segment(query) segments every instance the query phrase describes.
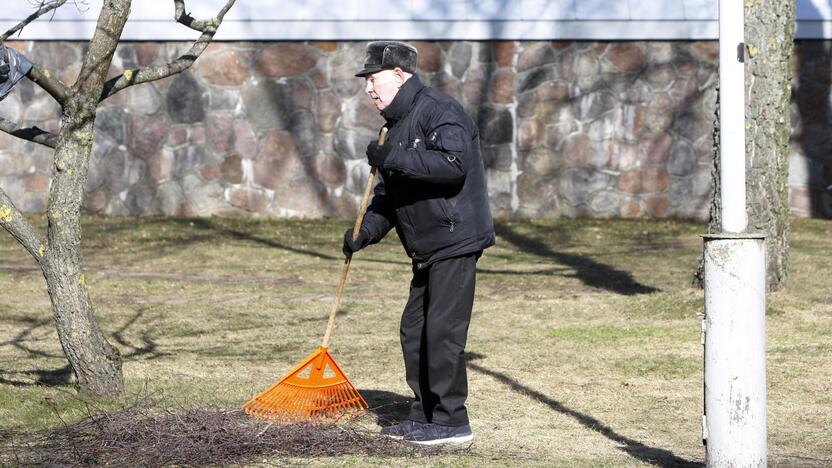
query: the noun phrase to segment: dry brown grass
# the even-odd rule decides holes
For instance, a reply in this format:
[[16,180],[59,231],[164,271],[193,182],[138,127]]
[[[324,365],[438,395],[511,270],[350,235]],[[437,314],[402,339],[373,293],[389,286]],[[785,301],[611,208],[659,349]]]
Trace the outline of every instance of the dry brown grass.
[[[701,245],[701,224],[685,222],[563,221],[499,223],[498,242],[479,262],[477,301],[469,337],[469,407],[476,439],[472,447],[423,457],[341,452],[312,459],[276,454],[281,463],[314,464],[492,466],[693,466],[704,460],[701,438],[702,386],[699,332],[702,292],[688,287]],[[194,404],[211,394],[211,404],[233,410],[273,381],[320,344],[340,267],[340,235],[350,222],[240,219],[115,219],[86,219],[85,244],[89,283],[101,324],[126,357],[125,378],[133,396],[144,388]],[[769,449],[773,466],[822,466],[832,464],[832,383],[832,280],[826,271],[832,249],[832,222],[794,221],[790,287],[768,296]],[[0,441],[10,441],[27,431],[46,431],[85,418],[85,406],[68,392],[70,375],[55,335],[43,279],[21,248],[6,235],[0,249],[0,426]],[[406,298],[410,269],[394,234],[388,240],[357,255],[331,346],[335,358],[375,410],[354,424],[364,435],[376,430],[379,422],[400,418],[408,397],[398,341],[398,318]]]

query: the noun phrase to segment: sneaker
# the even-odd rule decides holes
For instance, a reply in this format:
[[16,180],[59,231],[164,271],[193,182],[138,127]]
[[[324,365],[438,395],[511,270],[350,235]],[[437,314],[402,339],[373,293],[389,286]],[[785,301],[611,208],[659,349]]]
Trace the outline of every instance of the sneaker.
[[423,424],[419,428],[403,437],[404,441],[422,445],[434,445],[448,443],[461,443],[473,440],[473,434],[470,425],[456,426],[446,426],[435,424]]
[[383,427],[380,431],[381,435],[398,440],[420,428],[424,424],[419,422],[411,420],[405,420],[399,423]]

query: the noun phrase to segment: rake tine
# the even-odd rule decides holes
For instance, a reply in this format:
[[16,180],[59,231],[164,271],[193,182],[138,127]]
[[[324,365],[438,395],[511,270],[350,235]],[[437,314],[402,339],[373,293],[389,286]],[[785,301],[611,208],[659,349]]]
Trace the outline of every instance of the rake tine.
[[[364,400],[325,348],[321,347],[296,366],[292,371],[266,390],[253,398],[244,405],[245,412],[254,417],[273,420],[281,424],[289,424],[306,421],[314,424],[323,421],[336,421],[346,415],[361,413],[366,406]],[[324,373],[334,373],[334,376],[324,377]],[[308,375],[301,376],[301,374],[308,369]],[[321,371],[315,371],[317,365]]]

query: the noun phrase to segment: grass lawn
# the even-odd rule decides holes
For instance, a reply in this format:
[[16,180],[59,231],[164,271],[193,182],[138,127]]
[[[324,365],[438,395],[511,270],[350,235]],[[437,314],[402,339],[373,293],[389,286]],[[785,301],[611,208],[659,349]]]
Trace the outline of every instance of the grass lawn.
[[[270,460],[275,463],[336,465],[531,466],[687,466],[704,462],[700,423],[703,405],[700,327],[704,293],[689,286],[702,246],[703,223],[679,221],[555,220],[498,223],[498,246],[488,250],[478,264],[477,300],[469,334],[469,410],[476,439],[472,446],[418,458],[392,458],[345,455],[338,458]],[[320,344],[343,259],[340,250],[342,231],[352,223],[344,220],[85,218],[84,244],[88,283],[101,325],[123,354],[126,383],[132,395],[149,390],[192,402],[211,401],[235,408],[267,387]],[[829,273],[832,221],[796,220],[792,224],[791,270],[787,289],[767,296],[768,441],[771,466],[830,466],[832,460],[832,277]],[[5,232],[0,247],[0,442],[13,439],[20,430],[48,429],[84,417],[83,406],[71,391],[71,376],[55,332],[43,278],[31,257]],[[376,418],[402,409],[408,396],[398,338],[399,315],[407,296],[411,267],[394,233],[383,242],[356,255],[330,347],[335,358],[374,409],[361,423],[376,430]]]

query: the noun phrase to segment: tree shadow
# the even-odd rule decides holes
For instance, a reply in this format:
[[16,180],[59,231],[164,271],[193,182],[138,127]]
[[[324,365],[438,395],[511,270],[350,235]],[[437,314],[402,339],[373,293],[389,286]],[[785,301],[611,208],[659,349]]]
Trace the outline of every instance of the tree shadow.
[[[141,246],[140,254],[130,259],[130,263],[140,262],[144,260],[162,258],[171,253],[179,251],[186,247],[203,243],[214,243],[227,239],[237,241],[256,243],[267,247],[325,260],[336,260],[341,258],[313,250],[294,247],[263,236],[258,236],[244,230],[222,225],[224,221],[206,217],[161,217],[153,219],[141,219],[142,227],[156,224],[169,225],[185,225],[196,231],[192,234],[180,235],[174,232],[166,236],[160,234],[144,239],[137,239],[131,244],[137,247]],[[96,237],[106,238],[124,231],[135,230],[136,225],[132,218],[125,218],[124,222],[109,223],[105,225],[96,227]]]
[[620,434],[594,417],[570,408],[552,398],[524,385],[504,374],[487,368],[471,361],[483,359],[484,355],[466,352],[467,362],[467,367],[477,372],[491,377],[506,385],[519,394],[529,397],[548,406],[554,411],[571,417],[588,429],[599,433],[610,440],[623,446],[619,448],[633,457],[644,462],[661,466],[688,467],[700,467],[704,464],[682,458],[665,449],[648,446],[643,443]]
[[[64,367],[57,369],[38,369],[15,371],[0,369],[0,375],[9,374],[24,374],[34,376],[33,382],[16,380],[0,377],[0,384],[8,385],[17,387],[36,386],[40,385],[55,386],[67,385],[71,381],[72,373],[70,365],[67,363]],[[41,358],[54,358],[58,359],[65,356],[50,353],[30,347],[27,342],[31,334],[40,327],[47,326],[51,321],[46,319],[40,320],[29,317],[23,319],[28,325],[16,336],[10,340],[0,343],[0,347],[5,346],[11,346],[28,354],[29,356]]]
[[624,295],[648,294],[661,291],[651,286],[644,285],[636,281],[629,272],[619,270],[611,266],[595,261],[587,256],[555,251],[543,242],[533,237],[525,235],[511,229],[507,223],[501,222],[495,222],[495,230],[500,239],[508,242],[521,251],[558,262],[575,270],[574,276],[589,286],[610,291]]
[[[54,369],[8,370],[0,369],[0,376],[7,374],[20,374],[33,376],[34,381],[27,381],[17,380],[0,377],[0,385],[8,385],[17,387],[46,386],[63,386],[71,384],[74,375],[71,366],[68,362],[62,368]],[[144,309],[138,311],[131,317],[115,332],[110,336],[120,345],[131,350],[121,355],[124,361],[141,356],[147,359],[155,359],[171,354],[158,351],[157,346],[152,337],[146,333],[141,334],[141,344],[135,346],[124,338],[123,333],[143,316]],[[66,359],[65,355],[46,352],[32,347],[28,344],[29,336],[38,328],[49,325],[52,321],[47,319],[39,320],[27,317],[23,319],[29,324],[14,338],[4,342],[0,342],[0,346],[11,346],[20,350],[33,357],[61,359]]]
[[339,258],[312,250],[298,248],[286,245],[267,238],[256,236],[246,232],[230,228],[220,226],[213,222],[207,218],[196,218],[191,221],[202,229],[211,230],[217,232],[234,239],[256,243],[270,247],[279,249],[298,254],[326,260],[335,260]]

